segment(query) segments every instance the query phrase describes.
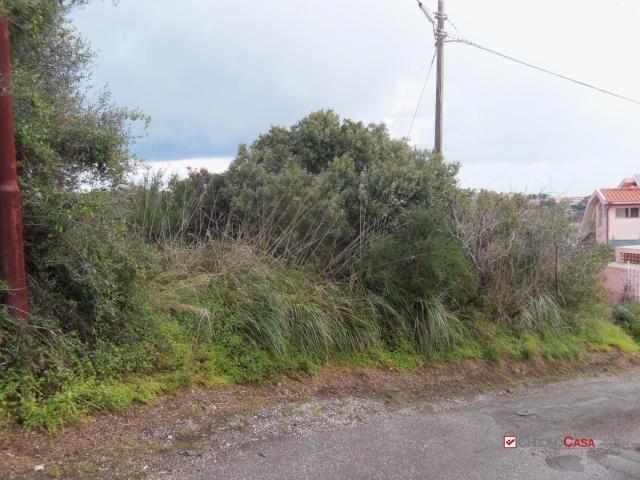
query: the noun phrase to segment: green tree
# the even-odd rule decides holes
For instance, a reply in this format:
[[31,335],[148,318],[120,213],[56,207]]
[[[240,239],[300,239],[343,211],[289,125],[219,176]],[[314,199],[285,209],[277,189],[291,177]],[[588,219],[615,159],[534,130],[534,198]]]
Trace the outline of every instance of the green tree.
[[[419,206],[442,218],[449,217],[449,207],[458,192],[456,181],[457,165],[444,162],[442,158],[408,145],[405,139],[392,139],[385,126],[342,120],[331,110],[312,113],[289,128],[273,127],[250,146],[240,146],[237,156],[227,172],[218,176],[212,176],[204,172],[194,173],[188,181],[198,185],[198,198],[206,189],[209,200],[198,204],[196,208],[205,210],[205,215],[195,214],[192,218],[219,218],[227,213],[232,214],[236,230],[271,243],[267,250],[293,257],[298,261],[311,259],[319,269],[349,275],[357,270],[357,262],[364,258],[366,242],[376,235],[395,230],[403,225],[410,209]],[[197,224],[190,228],[202,232],[201,225]]]
[[135,124],[145,127],[147,119],[138,112],[116,106],[105,89],[94,94],[91,83],[91,66],[93,52],[69,23],[71,9],[84,5],[87,0],[6,0],[0,5],[9,19],[13,67],[12,75],[17,161],[23,203],[25,250],[34,313],[60,317],[69,328],[92,325],[99,319],[117,319],[119,311],[132,288],[130,280],[136,273],[135,262],[129,261],[124,237],[124,226],[105,205],[107,195],[80,193],[84,187],[114,187],[120,184],[136,162],[128,147],[135,138]]

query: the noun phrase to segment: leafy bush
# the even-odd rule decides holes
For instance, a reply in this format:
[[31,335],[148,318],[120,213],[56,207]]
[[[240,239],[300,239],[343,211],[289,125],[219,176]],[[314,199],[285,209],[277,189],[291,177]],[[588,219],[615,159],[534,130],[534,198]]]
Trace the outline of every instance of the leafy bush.
[[623,303],[615,306],[613,310],[613,318],[615,323],[619,325],[636,338],[640,340],[640,305],[636,303]]
[[408,212],[404,224],[396,230],[386,235],[374,238],[370,243],[366,257],[363,278],[368,287],[389,299],[397,305],[410,304],[428,296],[439,295],[449,304],[455,306],[465,305],[476,295],[477,283],[474,273],[458,240],[451,234],[441,218],[423,207],[418,207]]
[[[354,262],[365,249],[368,239],[379,233],[390,232],[404,223],[407,211],[422,205],[434,218],[446,216],[446,207],[457,193],[455,176],[458,165],[445,163],[441,157],[410,147],[405,140],[392,139],[384,125],[366,125],[348,120],[341,121],[333,111],[318,111],[310,114],[289,129],[274,127],[248,147],[242,144],[228,171],[219,175],[212,175],[205,171],[194,172],[182,183],[169,184],[161,196],[177,207],[164,214],[171,219],[174,212],[182,213],[183,222],[167,222],[178,227],[163,238],[175,237],[179,230],[188,230],[202,239],[221,236],[242,237],[274,255],[315,265],[319,269],[344,277],[358,267]],[[161,224],[143,215],[137,215],[139,225]],[[189,192],[189,202],[180,201],[182,192]],[[312,145],[321,150],[313,153]]]
[[[108,195],[95,192],[88,194],[60,194],[49,204],[41,203],[41,207],[46,209],[39,222],[28,226],[25,247],[34,314],[58,318],[60,327],[65,331],[78,331],[86,338],[94,338],[100,329],[119,329],[125,317],[124,312],[133,313],[136,307],[135,294],[137,290],[137,282],[143,275],[149,259],[147,248],[138,239],[127,236],[127,227],[109,211]],[[30,205],[34,200],[26,200]],[[32,217],[26,216],[27,221]]]

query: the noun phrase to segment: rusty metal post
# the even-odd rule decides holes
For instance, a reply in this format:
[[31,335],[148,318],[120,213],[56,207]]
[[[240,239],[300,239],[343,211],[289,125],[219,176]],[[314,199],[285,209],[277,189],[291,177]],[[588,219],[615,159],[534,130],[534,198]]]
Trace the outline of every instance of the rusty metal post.
[[9,292],[1,302],[8,306],[11,314],[15,318],[28,322],[29,316],[24,258],[23,231],[20,190],[18,186],[17,175],[13,112],[11,92],[11,67],[8,20],[0,17],[0,276],[9,286]]

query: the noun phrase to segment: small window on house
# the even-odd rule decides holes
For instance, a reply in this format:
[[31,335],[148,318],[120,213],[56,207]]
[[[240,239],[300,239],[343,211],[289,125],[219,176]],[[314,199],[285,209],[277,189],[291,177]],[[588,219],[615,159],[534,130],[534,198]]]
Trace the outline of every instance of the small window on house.
[[637,208],[617,208],[616,211],[616,218],[639,218],[640,216],[640,208],[635,207]]

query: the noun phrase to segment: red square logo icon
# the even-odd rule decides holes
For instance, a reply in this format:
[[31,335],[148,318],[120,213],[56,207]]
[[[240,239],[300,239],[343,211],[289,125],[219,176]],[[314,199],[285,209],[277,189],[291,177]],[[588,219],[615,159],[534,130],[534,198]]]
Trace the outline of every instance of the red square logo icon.
[[504,442],[503,444],[504,448],[516,448],[517,446],[517,437],[515,436],[504,436]]

